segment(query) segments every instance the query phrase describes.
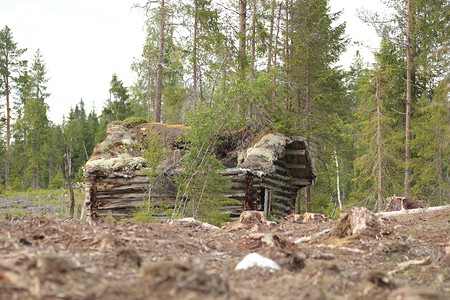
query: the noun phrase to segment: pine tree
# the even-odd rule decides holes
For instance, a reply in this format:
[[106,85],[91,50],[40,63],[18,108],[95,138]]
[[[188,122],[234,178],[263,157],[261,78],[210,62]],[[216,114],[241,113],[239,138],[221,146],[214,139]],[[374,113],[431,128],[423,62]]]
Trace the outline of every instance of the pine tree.
[[27,50],[25,49],[21,49],[17,47],[17,43],[13,41],[12,33],[9,27],[5,26],[5,28],[0,31],[0,72],[2,89],[0,95],[5,96],[6,100],[6,153],[5,176],[5,185],[8,185],[8,179],[9,179],[11,155],[10,151],[11,139],[11,113],[10,115],[11,108],[10,106],[12,86],[19,70],[24,63],[20,60],[21,55]]

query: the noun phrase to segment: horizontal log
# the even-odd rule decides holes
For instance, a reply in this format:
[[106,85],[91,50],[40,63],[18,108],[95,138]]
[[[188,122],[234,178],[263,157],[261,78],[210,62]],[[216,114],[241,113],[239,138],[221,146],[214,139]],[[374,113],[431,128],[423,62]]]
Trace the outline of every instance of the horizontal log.
[[[100,195],[96,194],[96,200],[99,201],[107,202],[120,201],[137,201],[141,200],[148,199],[148,195],[146,194],[126,194],[118,195],[120,194],[108,195]],[[151,197],[156,199],[176,198],[176,195],[162,194],[160,194],[152,193]]]
[[110,210],[107,210],[99,212],[98,210],[97,214],[98,216],[105,217],[111,216],[112,217],[118,218],[127,217],[131,217],[132,215],[132,210],[120,211]]
[[222,195],[225,197],[230,198],[245,198],[246,194],[245,192],[241,193],[234,193],[230,194],[230,193]]
[[146,183],[123,183],[119,184],[107,183],[98,183],[96,187],[98,192],[105,191],[124,191],[124,192],[132,190],[147,190],[150,184]]
[[232,175],[228,176],[223,176],[229,179],[234,182],[240,182],[244,183],[246,181],[246,177],[245,176],[241,176]]
[[310,179],[305,179],[297,178],[292,176],[288,176],[282,175],[278,173],[273,173],[269,175],[271,176],[269,177],[275,177],[273,178],[279,179],[291,184],[295,185],[299,185],[303,186],[310,185],[312,180]]
[[[104,200],[113,199],[135,198],[140,198],[142,199],[148,194],[141,191],[137,191],[135,192],[122,193],[104,192],[100,193],[96,193],[95,198],[100,200],[100,199]],[[157,193],[153,194],[156,195],[156,194]]]
[[311,179],[305,179],[293,178],[292,181],[293,184],[300,186],[306,186],[311,185],[312,181]]
[[294,149],[286,149],[286,154],[293,155],[304,155],[306,154],[306,150]]
[[[123,202],[111,204],[106,204],[105,206],[99,207],[98,208],[99,211],[103,210],[120,209],[128,208],[131,209],[136,209],[141,205],[143,201],[130,201],[128,202]],[[175,201],[173,198],[173,201],[156,201],[152,200],[151,205],[157,206],[162,205],[174,205]]]
[[295,186],[290,184],[285,181],[272,177],[265,177],[263,181],[263,184],[268,184],[273,186],[274,187],[280,187],[285,188],[289,190],[294,190],[295,188]]
[[280,195],[281,194],[273,194],[273,196],[272,196],[274,200],[278,202],[278,201],[281,202],[289,203],[294,200],[293,199],[293,198]]
[[307,167],[307,165],[305,164],[299,164],[289,163],[285,163],[285,167],[289,169],[306,169]]
[[231,175],[238,175],[243,176],[248,175],[246,174],[252,171],[250,169],[236,168],[230,168],[221,172],[221,174],[226,176]]
[[272,211],[276,210],[285,212],[289,212],[291,208],[290,206],[286,206],[279,203],[274,203],[270,204],[272,205]]
[[382,212],[375,214],[382,217],[393,217],[401,215],[409,215],[437,211],[446,210],[450,210],[450,205],[446,205],[444,206],[431,207],[425,208],[421,208],[405,210],[398,211]]
[[115,204],[109,203],[108,203],[104,206],[96,208],[100,211],[105,210],[129,208],[131,209],[135,209],[143,202],[141,201],[126,201],[128,202],[113,203]]
[[96,183],[96,184],[101,183],[130,183],[134,182],[136,183],[141,182],[139,183],[144,183],[149,181],[148,177],[144,175],[134,175],[134,176],[130,178],[116,177],[103,177],[97,178]]

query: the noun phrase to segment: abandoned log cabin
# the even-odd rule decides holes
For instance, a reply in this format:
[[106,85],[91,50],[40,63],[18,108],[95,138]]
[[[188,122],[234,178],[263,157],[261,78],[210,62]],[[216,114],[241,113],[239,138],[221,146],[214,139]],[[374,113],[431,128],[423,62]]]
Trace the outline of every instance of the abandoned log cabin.
[[[174,205],[177,193],[175,175],[180,172],[178,163],[186,151],[181,138],[189,128],[179,125],[168,125],[157,123],[146,123],[135,125],[130,128],[119,123],[113,123],[107,128],[107,138],[94,149],[93,154],[84,167],[84,175],[87,180],[85,202],[88,215],[92,218],[105,216],[122,217],[130,216],[144,199],[148,190],[148,179],[141,171],[146,162],[137,149],[148,131],[154,131],[162,138],[167,155],[161,165],[162,173],[152,188],[152,201],[156,204]],[[257,210],[284,216],[293,212],[298,190],[315,182],[316,175],[308,148],[303,138],[299,136],[268,132],[256,132],[248,129],[235,132],[226,132],[221,135],[219,145],[216,149],[216,156],[226,168],[222,175],[228,177],[231,181],[230,191],[224,196],[241,201],[242,205],[223,208],[233,216],[237,216],[244,210]]]

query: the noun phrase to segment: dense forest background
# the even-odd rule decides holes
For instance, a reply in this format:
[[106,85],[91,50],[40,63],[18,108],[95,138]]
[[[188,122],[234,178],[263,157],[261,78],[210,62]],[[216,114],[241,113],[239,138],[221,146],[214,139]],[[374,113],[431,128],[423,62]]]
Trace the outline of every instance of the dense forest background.
[[72,173],[75,181],[82,181],[82,167],[91,155],[94,147],[105,138],[107,124],[130,117],[141,117],[153,122],[189,125],[189,112],[199,107],[222,112],[217,129],[239,129],[247,126],[259,130],[271,130],[302,135],[306,138],[313,154],[318,175],[318,182],[301,195],[310,210],[329,213],[337,207],[357,205],[383,210],[385,198],[395,194],[422,200],[431,206],[449,203],[450,184],[449,165],[450,156],[449,135],[449,34],[450,10],[448,0],[386,0],[393,14],[387,16],[365,13],[359,16],[375,27],[382,41],[375,53],[375,62],[369,65],[356,54],[350,70],[346,71],[336,63],[349,42],[345,33],[345,23],[337,24],[338,15],[330,13],[328,0],[252,0],[226,1],[204,0],[177,1],[159,0],[141,6],[147,16],[147,35],[140,58],[131,64],[137,79],[132,86],[124,86],[119,74],[111,74],[110,94],[99,114],[94,110],[87,112],[83,100],[69,110],[61,124],[53,124],[47,117],[49,108],[45,101],[48,96],[45,55],[38,50],[31,61],[22,60],[24,51],[8,26],[0,30],[0,191],[6,187],[18,190],[62,187],[64,170],[63,156],[66,152],[72,159]]

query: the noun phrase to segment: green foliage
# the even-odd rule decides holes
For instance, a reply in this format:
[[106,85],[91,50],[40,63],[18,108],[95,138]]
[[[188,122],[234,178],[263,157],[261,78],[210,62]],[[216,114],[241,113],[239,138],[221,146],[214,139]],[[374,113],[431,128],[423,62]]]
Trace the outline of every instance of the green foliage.
[[141,169],[143,174],[147,176],[149,181],[148,190],[148,198],[144,200],[134,214],[133,219],[134,221],[145,222],[154,222],[154,215],[158,212],[152,200],[152,189],[159,176],[164,176],[161,173],[161,165],[167,154],[164,147],[164,142],[157,132],[148,129],[144,134],[145,136],[143,140],[139,143],[138,148],[146,163]]
[[154,213],[155,213],[154,206],[150,204],[146,201],[142,201],[144,202],[141,202],[139,206],[138,206],[133,214],[132,219],[130,219],[134,222],[145,223],[155,222],[155,218]]
[[24,178],[24,188],[26,189],[31,188],[36,189],[37,187],[36,185],[35,187],[36,179],[36,178],[38,175],[39,170],[37,165],[35,162],[31,162],[28,166],[25,171]]
[[9,186],[12,190],[19,191],[23,189],[23,186],[21,180],[16,176],[10,178]]
[[62,174],[60,173],[62,172],[57,172],[53,178],[52,177],[49,183],[49,188],[52,189],[59,189],[63,188],[64,184],[64,179]]
[[221,212],[218,210],[212,210],[207,212],[202,216],[199,219],[204,222],[211,224],[220,228],[222,224],[226,222],[231,222],[235,221],[230,217],[230,214],[225,213]]
[[228,200],[220,195],[229,189],[230,180],[224,177],[219,173],[225,168],[217,159],[214,155],[214,147],[217,143],[218,134],[223,126],[226,119],[226,111],[224,108],[220,109],[207,107],[204,103],[200,103],[192,113],[188,117],[189,124],[192,128],[185,134],[185,138],[189,147],[185,155],[181,164],[183,174],[177,177],[178,191],[176,206],[172,216],[191,216],[195,218],[202,218],[213,211],[217,211],[223,202]]
[[448,179],[448,171],[450,168],[450,144],[449,142],[450,130],[449,122],[450,118],[450,112],[448,104],[448,97],[450,89],[450,77],[447,75],[439,84],[434,91],[432,101],[429,101],[424,97],[420,99],[417,120],[414,131],[415,139],[412,144],[412,149],[416,154],[416,158],[412,165],[414,187],[412,191],[414,196],[422,200],[427,201],[429,205],[444,205],[449,203],[450,187],[450,182]]
[[160,174],[162,161],[164,160],[167,154],[164,147],[164,142],[161,136],[156,131],[148,130],[144,132],[145,138],[139,143],[138,148],[142,157],[146,160],[146,165],[142,168],[142,172],[148,177],[150,181],[150,185],[154,184],[156,179]]
[[147,123],[147,119],[142,117],[133,117],[135,116],[127,118],[126,119],[120,122],[120,123],[124,125],[125,127],[130,128],[134,127],[136,125],[143,123]]

